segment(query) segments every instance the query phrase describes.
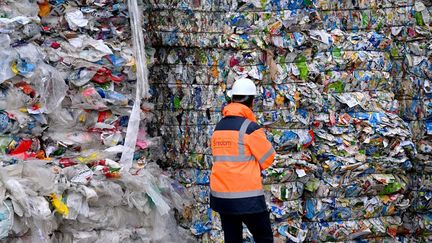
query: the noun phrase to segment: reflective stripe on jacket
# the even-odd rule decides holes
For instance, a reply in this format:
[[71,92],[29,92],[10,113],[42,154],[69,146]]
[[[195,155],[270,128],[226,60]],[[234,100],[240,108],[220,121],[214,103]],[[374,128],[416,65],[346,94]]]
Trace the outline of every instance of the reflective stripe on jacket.
[[263,129],[258,125],[251,109],[244,105],[237,103],[232,103],[225,107],[223,113],[224,117],[217,125],[211,139],[211,143],[213,158],[213,165],[210,179],[211,195],[210,199],[213,210],[224,213],[252,213],[266,211],[261,174],[261,170],[268,168],[272,163],[275,155],[275,152],[271,144],[267,139]]

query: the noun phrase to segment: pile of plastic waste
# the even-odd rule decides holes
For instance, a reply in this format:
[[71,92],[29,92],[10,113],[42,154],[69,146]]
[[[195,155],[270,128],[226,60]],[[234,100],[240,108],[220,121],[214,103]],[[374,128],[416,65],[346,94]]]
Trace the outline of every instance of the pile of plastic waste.
[[104,170],[108,166],[101,163],[109,164],[114,162],[107,160],[98,161],[101,164],[93,167],[83,164],[62,168],[54,161],[36,160],[16,161],[12,164],[1,168],[2,202],[0,209],[2,215],[0,237],[8,242],[134,242],[172,242],[179,237],[186,238],[185,232],[178,231],[172,208],[182,209],[187,199],[186,195],[168,176],[163,174],[157,165],[150,164],[131,175],[119,173],[117,179],[108,179]]
[[403,81],[400,85],[398,96],[402,107],[400,114],[410,125],[414,135],[413,139],[417,148],[417,155],[415,161],[415,167],[410,176],[411,182],[411,189],[409,195],[412,202],[409,214],[405,215],[405,220],[412,234],[426,242],[432,241],[432,174],[431,166],[432,158],[432,95],[431,82],[432,78],[430,74],[432,69],[430,57],[432,48],[431,44],[430,17],[432,11],[432,7],[430,1],[417,1],[413,10],[413,14],[416,18],[415,27],[415,35],[410,36],[405,45],[406,50],[404,62],[405,74]]
[[[430,151],[428,113],[430,107],[428,93],[430,19],[429,10],[421,1],[408,0],[342,1],[314,0],[282,1],[146,1],[145,18],[146,41],[155,48],[153,65],[150,70],[151,93],[157,119],[149,125],[152,135],[162,135],[165,153],[160,159],[161,165],[172,170],[175,178],[188,187],[197,203],[181,221],[182,226],[187,228],[203,242],[223,242],[219,215],[208,208],[209,176],[212,161],[209,140],[215,125],[221,117],[221,110],[227,103],[226,91],[238,77],[248,77],[256,81],[259,91],[254,108],[259,123],[263,125],[278,154],[273,167],[263,173],[268,203],[276,239],[303,242],[366,240],[372,242],[404,242],[408,240],[429,240],[418,235],[430,233],[430,179],[428,169]],[[416,122],[406,123],[406,115],[411,115]],[[244,239],[251,240],[251,234],[245,230]],[[425,212],[415,214],[415,219],[407,212]],[[417,115],[421,109],[421,120]],[[413,98],[421,93],[421,98]]]
[[[146,64],[146,58],[137,44],[139,40],[131,25],[131,6],[136,13],[141,13],[136,5],[128,6],[128,1],[5,0],[0,2],[0,43],[1,47],[0,76],[0,203],[0,240],[12,242],[175,242],[186,237],[183,231],[179,232],[174,216],[174,208],[181,212],[184,204],[188,202],[187,193],[155,164],[147,160],[148,155],[157,151],[156,140],[147,135],[145,125],[151,117],[151,104],[139,102],[146,97],[142,64]],[[138,18],[132,18],[132,22],[141,30]],[[135,141],[131,133],[138,137]]]
[[[428,1],[412,0],[335,1],[325,0],[237,1],[144,1],[145,10],[139,10],[132,0],[2,0],[0,4],[0,41],[2,57],[0,64],[0,240],[14,242],[180,242],[191,232],[201,242],[222,242],[223,238],[219,216],[208,207],[209,175],[212,162],[209,139],[227,101],[226,91],[239,77],[248,77],[256,81],[260,91],[255,103],[255,114],[278,153],[274,165],[263,173],[266,195],[276,240],[297,242],[310,241],[427,242],[432,240],[432,169],[430,163],[432,152],[432,102],[430,74],[430,16],[431,6]],[[142,11],[146,44],[152,46],[145,49],[139,28]],[[146,85],[146,69],[144,64],[152,64],[149,70],[150,91]],[[164,172],[155,164],[148,162],[150,158],[168,170]],[[244,239],[249,242],[252,236],[245,228]],[[140,102],[151,94],[150,103]],[[193,206],[183,207],[192,200]]]

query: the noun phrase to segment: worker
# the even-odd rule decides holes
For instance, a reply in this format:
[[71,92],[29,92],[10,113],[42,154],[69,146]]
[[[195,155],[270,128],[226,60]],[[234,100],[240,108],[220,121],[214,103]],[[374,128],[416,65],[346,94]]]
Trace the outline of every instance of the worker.
[[273,235],[268,211],[263,190],[261,171],[269,167],[274,160],[275,152],[271,144],[267,139],[263,129],[256,123],[256,119],[252,111],[254,98],[257,93],[255,83],[249,79],[243,78],[234,82],[232,89],[227,92],[232,101],[223,110],[223,119],[217,124],[211,139],[211,144],[213,159],[213,164],[210,179],[210,205],[212,209],[220,214],[225,243],[243,243],[243,223],[247,226],[256,243],[273,242]]

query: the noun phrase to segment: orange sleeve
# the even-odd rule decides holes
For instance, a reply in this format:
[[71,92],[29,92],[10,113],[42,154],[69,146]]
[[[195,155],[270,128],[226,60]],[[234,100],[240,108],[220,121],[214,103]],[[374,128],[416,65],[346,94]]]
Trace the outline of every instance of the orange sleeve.
[[253,156],[255,157],[258,162],[260,166],[261,170],[264,170],[271,166],[273,162],[276,153],[272,146],[272,144],[268,141],[263,129],[261,128],[251,133],[248,137],[247,144],[249,147]]

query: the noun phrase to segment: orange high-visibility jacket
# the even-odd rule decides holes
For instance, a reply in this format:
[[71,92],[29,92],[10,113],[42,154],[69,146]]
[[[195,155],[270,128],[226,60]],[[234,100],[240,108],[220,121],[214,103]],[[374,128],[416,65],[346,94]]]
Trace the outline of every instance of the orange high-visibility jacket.
[[267,210],[265,202],[262,182],[261,171],[267,168],[272,164],[275,154],[275,152],[271,144],[267,139],[263,129],[258,125],[251,109],[244,105],[239,103],[231,103],[224,108],[223,113],[224,117],[217,125],[211,139],[211,145],[213,157],[213,164],[210,179],[210,187],[211,189],[210,202],[212,209],[220,213],[242,214],[243,213],[257,213]]

